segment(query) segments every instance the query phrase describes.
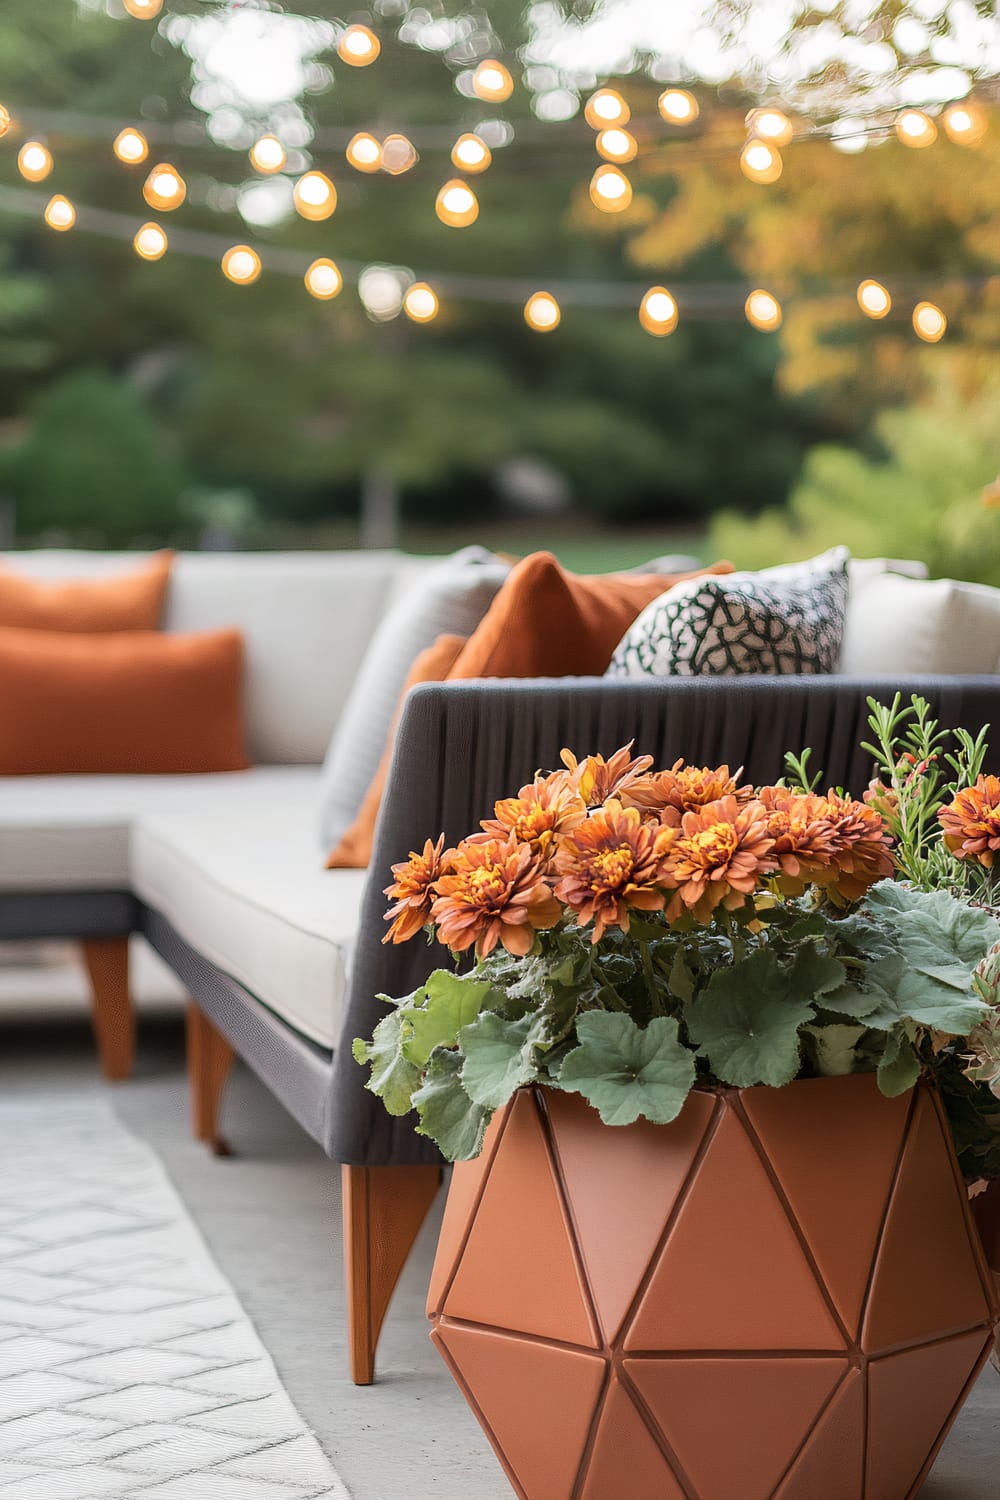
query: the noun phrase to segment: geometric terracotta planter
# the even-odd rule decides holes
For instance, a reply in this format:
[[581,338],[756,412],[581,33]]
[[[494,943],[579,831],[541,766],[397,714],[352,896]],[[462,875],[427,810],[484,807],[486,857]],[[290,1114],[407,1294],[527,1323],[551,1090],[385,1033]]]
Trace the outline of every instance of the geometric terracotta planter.
[[432,1335],[522,1500],[900,1500],[915,1495],[991,1346],[997,1306],[936,1091],[924,1084],[897,1100],[883,1099],[872,1075],[799,1081],[787,1087],[695,1092],[673,1124],[606,1127],[580,1096],[527,1088],[493,1121],[480,1159],[455,1166],[429,1297]]

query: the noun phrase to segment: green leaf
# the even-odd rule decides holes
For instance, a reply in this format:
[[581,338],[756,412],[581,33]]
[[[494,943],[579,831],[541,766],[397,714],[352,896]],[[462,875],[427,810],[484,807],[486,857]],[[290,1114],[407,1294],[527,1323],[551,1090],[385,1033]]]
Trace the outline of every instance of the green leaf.
[[884,1096],[892,1098],[905,1093],[915,1085],[921,1073],[921,1062],[902,1026],[888,1034],[885,1050],[877,1070],[878,1087]]
[[[861,998],[867,1007],[851,1012],[865,1020],[866,1026],[888,1032],[905,1020],[953,1036],[965,1035],[984,1019],[990,1008],[974,997],[970,981],[965,994],[912,966],[904,956],[878,959],[868,970],[865,978],[866,992]],[[830,1008],[848,1014],[841,1002],[842,991],[828,998]]]
[[461,1077],[462,1060],[459,1053],[442,1048],[431,1055],[422,1086],[413,1094],[413,1104],[420,1114],[416,1132],[433,1139],[445,1157],[451,1161],[472,1159],[479,1154],[491,1112],[472,1102],[462,1086]]
[[490,983],[442,970],[433,973],[422,988],[415,992],[405,1010],[408,1024],[405,1029],[402,1050],[407,1060],[422,1069],[437,1046],[455,1047],[460,1029],[475,1019],[492,987]]
[[909,964],[941,982],[962,990],[970,989],[972,971],[1000,936],[1000,925],[991,914],[942,890],[922,892],[889,880],[874,886],[866,898],[866,907],[883,926],[891,930],[897,948]]
[[807,1025],[803,1030],[812,1040],[817,1070],[821,1076],[830,1077],[844,1076],[853,1073],[857,1066],[856,1046],[867,1028],[863,1025],[832,1024]]
[[420,1070],[404,1056],[403,1047],[405,1016],[400,1008],[385,1016],[375,1027],[370,1045],[360,1038],[353,1042],[353,1055],[360,1064],[371,1064],[371,1076],[365,1087],[380,1097],[390,1115],[401,1116],[410,1112],[414,1092],[420,1083]]
[[538,1077],[533,1055],[532,1040],[543,1035],[544,1027],[541,1016],[529,1013],[516,1020],[509,1020],[488,1011],[462,1030],[459,1040],[460,1048],[465,1059],[462,1069],[462,1083],[471,1101],[490,1109],[498,1109],[506,1103],[517,1088]]
[[800,1068],[799,1027],[813,1019],[815,1011],[808,999],[792,991],[792,977],[783,971],[772,953],[762,949],[730,969],[714,973],[701,998],[688,1008],[685,1018],[690,1036],[707,1058],[714,1074],[723,1082],[741,1088],[763,1083],[777,1088],[794,1080]]
[[657,1123],[668,1123],[678,1116],[696,1079],[695,1055],[680,1043],[678,1022],[674,1018],[655,1017],[644,1030],[625,1014],[593,1011],[580,1016],[577,1023],[578,1046],[564,1058],[558,1085],[567,1091],[578,1092],[596,1109],[605,1125],[626,1125],[642,1117]]
[[790,980],[793,991],[801,998],[812,998],[826,995],[843,985],[846,974],[845,966],[837,959],[820,952],[813,943],[807,943],[798,951]]
[[668,977],[668,986],[670,993],[683,1002],[690,1002],[694,997],[695,989],[694,978],[686,962],[683,949],[678,946]]

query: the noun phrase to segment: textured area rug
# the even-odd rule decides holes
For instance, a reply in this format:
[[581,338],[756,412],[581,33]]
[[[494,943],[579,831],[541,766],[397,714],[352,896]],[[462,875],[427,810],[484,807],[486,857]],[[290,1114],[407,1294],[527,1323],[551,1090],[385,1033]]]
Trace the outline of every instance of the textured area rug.
[[152,1152],[125,1129],[101,1101],[40,1101],[0,1099],[0,1498],[7,1500],[348,1500],[346,1490],[284,1391],[275,1367]]

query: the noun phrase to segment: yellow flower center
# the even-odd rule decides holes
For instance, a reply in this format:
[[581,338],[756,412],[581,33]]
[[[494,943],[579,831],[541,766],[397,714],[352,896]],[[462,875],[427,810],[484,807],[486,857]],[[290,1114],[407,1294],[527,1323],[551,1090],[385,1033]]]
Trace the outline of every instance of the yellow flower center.
[[720,823],[698,832],[688,841],[700,862],[707,866],[727,863],[736,851],[738,843],[736,829],[729,823]]
[[478,867],[468,872],[466,878],[469,900],[478,904],[485,904],[498,898],[504,893],[506,886],[500,866],[493,864]]
[[598,878],[593,884],[601,884],[608,888],[617,888],[628,881],[634,870],[634,859],[632,851],[626,844],[613,849],[607,849],[600,852],[593,859],[591,869]]

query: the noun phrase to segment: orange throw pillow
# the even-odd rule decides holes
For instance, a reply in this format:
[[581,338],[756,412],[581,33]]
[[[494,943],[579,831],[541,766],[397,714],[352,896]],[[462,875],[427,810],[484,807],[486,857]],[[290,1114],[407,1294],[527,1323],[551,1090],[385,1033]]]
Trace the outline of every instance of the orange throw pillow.
[[370,863],[375,825],[389,769],[396,733],[407,693],[418,683],[443,681],[466,644],[465,637],[446,634],[439,637],[415,659],[408,673],[380,763],[353,824],[345,833],[327,860],[327,868],[365,868]]
[[174,554],[168,551],[154,554],[143,566],[123,574],[70,580],[55,580],[30,577],[0,566],[0,627],[83,633],[156,630],[160,624]]
[[0,775],[100,773],[155,774],[234,771],[248,768],[242,717],[243,640],[237,630],[188,635],[146,632],[94,635],[0,628]]

